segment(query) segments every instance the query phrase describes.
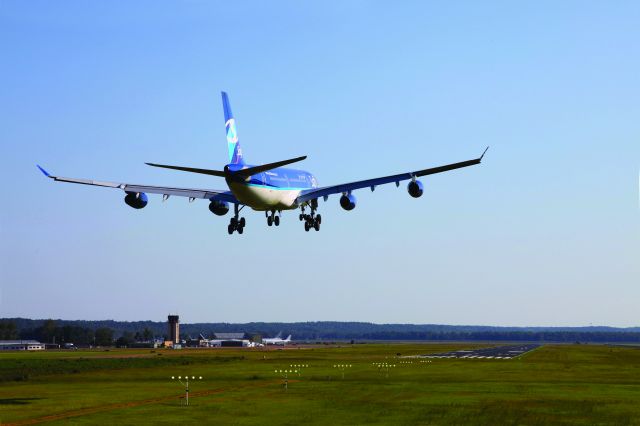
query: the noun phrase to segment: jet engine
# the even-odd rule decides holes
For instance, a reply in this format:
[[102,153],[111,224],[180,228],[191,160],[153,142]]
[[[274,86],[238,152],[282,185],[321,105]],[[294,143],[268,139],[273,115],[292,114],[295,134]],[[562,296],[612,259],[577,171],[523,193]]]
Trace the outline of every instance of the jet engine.
[[423,193],[423,185],[420,181],[416,180],[417,181],[412,181],[408,184],[407,189],[408,193],[413,197],[416,198],[420,197]]
[[131,207],[135,209],[141,209],[145,207],[148,203],[148,196],[144,193],[127,192],[127,194],[124,199],[125,203]]
[[355,196],[351,194],[347,194],[349,195],[342,195],[340,199],[340,204],[343,209],[348,211],[353,210],[356,206],[356,201],[357,201]]
[[209,210],[214,214],[219,216],[223,216],[228,213],[229,209],[229,206],[227,202],[214,200],[209,204]]

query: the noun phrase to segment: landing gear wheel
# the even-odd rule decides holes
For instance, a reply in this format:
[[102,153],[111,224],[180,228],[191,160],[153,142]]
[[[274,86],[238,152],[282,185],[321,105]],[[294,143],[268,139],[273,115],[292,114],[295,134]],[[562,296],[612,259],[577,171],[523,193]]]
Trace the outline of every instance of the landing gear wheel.
[[237,217],[236,219],[235,217],[230,219],[230,225],[235,228],[237,226],[238,222]]
[[309,222],[305,222],[305,223],[304,227],[306,232],[308,232],[310,230],[310,226]]
[[299,215],[299,219],[301,222],[304,218],[304,215],[302,214]]
[[242,228],[244,228],[246,223],[246,221],[244,217],[242,217],[241,219],[240,217],[239,226]]
[[279,216],[275,216],[274,218],[274,222],[275,226],[279,226],[280,222],[280,218]]
[[233,226],[230,223],[228,226],[228,234],[231,235],[233,234],[234,230]]
[[237,231],[239,234],[243,234],[243,229],[245,228],[241,227],[239,227],[238,226]]
[[273,224],[273,217],[269,216],[267,218],[267,222],[268,226],[272,226]]
[[316,220],[317,221],[315,221],[313,226],[316,231],[319,231],[320,229],[320,222]]
[[316,220],[318,224],[321,224],[321,216],[319,213],[316,217]]

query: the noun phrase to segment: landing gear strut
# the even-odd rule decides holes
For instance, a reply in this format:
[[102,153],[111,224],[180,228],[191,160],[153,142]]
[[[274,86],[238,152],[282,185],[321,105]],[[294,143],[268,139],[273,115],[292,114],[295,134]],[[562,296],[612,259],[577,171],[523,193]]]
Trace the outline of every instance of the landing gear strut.
[[234,217],[230,218],[230,223],[228,226],[228,232],[231,236],[235,230],[240,234],[242,234],[245,226],[246,225],[246,221],[244,217],[239,218],[239,212],[245,206],[239,207],[239,204],[234,204]]
[[318,206],[317,200],[315,199],[310,202],[311,213],[306,215],[305,210],[305,205],[301,206],[301,213],[299,216],[299,220],[305,222],[304,227],[307,232],[312,228],[319,232],[322,218],[320,214],[316,215],[316,211]]
[[276,215],[276,211],[275,209],[270,211],[270,215],[266,210],[265,213],[266,217],[267,215],[267,222],[268,226],[271,226],[275,224],[275,226],[279,226],[280,222],[280,210],[278,210],[278,215]]

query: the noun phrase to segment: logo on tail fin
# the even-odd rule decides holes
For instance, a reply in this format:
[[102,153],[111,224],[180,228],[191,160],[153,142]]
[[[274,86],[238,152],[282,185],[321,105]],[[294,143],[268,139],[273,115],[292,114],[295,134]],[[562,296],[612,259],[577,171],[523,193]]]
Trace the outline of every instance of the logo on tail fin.
[[229,144],[236,144],[238,141],[237,133],[236,131],[235,120],[232,118],[227,121],[225,125],[227,129],[227,140]]
[[242,162],[242,151],[238,143],[238,139],[235,121],[235,119],[231,118],[225,123],[226,129],[226,135],[228,146],[229,161],[233,164]]
[[231,108],[228,96],[226,92],[221,92],[225,119],[226,135],[228,146],[229,164],[244,164],[242,157],[242,151],[238,139],[236,124]]

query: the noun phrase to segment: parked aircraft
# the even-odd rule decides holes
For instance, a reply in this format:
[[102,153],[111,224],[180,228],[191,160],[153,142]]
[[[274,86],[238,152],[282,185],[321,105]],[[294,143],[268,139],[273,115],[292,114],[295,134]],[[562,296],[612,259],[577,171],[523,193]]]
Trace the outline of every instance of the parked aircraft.
[[305,232],[313,228],[319,232],[322,218],[318,212],[318,199],[323,198],[326,202],[330,195],[341,193],[339,203],[344,210],[350,211],[356,207],[356,198],[352,191],[364,188],[374,191],[377,186],[390,183],[399,186],[401,181],[408,181],[407,190],[412,197],[417,198],[423,194],[423,184],[417,178],[479,164],[488,148],[478,158],[451,164],[387,176],[328,186],[319,186],[316,177],[307,171],[285,168],[283,166],[304,160],[305,156],[259,165],[245,164],[243,152],[239,143],[235,120],[227,93],[222,92],[222,99],[225,121],[229,163],[221,170],[199,168],[150,163],[145,163],[151,166],[221,177],[227,182],[228,190],[178,188],[92,180],[54,176],[38,165],[41,172],[46,176],[57,181],[121,189],[126,193],[124,200],[126,204],[135,209],[143,209],[148,203],[147,193],[161,194],[164,202],[171,196],[187,197],[190,203],[197,199],[205,199],[209,201],[209,209],[214,215],[222,216],[228,213],[233,204],[233,213],[228,226],[228,233],[232,234],[236,231],[242,234],[246,224],[245,218],[240,216],[240,211],[247,206],[257,211],[264,211],[268,226],[279,226],[281,211],[300,209],[299,220],[304,222]]
[[291,342],[291,338],[292,336],[290,335],[285,339],[280,338],[280,332],[276,337],[272,338],[263,338],[261,342],[265,345],[280,345],[284,346],[288,343]]

